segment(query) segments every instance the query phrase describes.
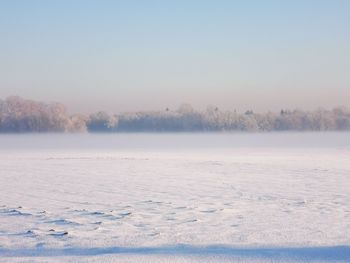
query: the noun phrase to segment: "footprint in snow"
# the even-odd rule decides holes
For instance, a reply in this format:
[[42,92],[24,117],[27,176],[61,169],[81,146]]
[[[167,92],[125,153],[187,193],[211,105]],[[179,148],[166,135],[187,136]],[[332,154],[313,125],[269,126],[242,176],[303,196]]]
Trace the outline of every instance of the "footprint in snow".
[[198,221],[198,219],[190,219],[183,222],[184,223],[193,223]]
[[49,223],[59,225],[80,225],[79,223],[71,221],[64,219],[59,219],[57,220],[48,221],[45,223]]
[[87,214],[89,215],[105,215],[105,213],[104,212],[94,211],[96,212],[91,212]]
[[53,232],[49,234],[49,235],[57,237],[60,237],[68,235],[68,232],[66,231],[61,231],[59,232]]
[[90,223],[96,225],[101,225],[103,223],[101,221],[97,221],[97,222]]
[[213,213],[217,211],[216,209],[207,209],[205,210],[200,210],[200,212],[205,213]]
[[132,212],[123,212],[118,214],[123,217],[124,217],[128,216],[132,214]]
[[34,237],[38,236],[34,231],[30,230],[28,230],[28,231],[24,233],[24,235],[30,237]]
[[187,209],[187,207],[185,206],[178,206],[180,207],[175,207],[176,210],[180,210]]

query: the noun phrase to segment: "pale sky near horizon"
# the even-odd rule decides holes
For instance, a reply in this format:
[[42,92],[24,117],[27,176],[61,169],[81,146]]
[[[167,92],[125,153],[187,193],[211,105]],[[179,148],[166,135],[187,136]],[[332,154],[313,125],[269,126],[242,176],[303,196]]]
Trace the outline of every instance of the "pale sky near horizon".
[[114,112],[163,109],[167,107],[174,108],[183,103],[190,103],[196,108],[203,108],[211,104],[226,109],[265,111],[286,108],[296,108],[311,109],[320,106],[327,108],[339,105],[350,106],[350,0],[265,0],[230,1],[218,0],[179,0],[175,1],[137,0],[124,1],[60,0],[40,1],[0,0],[0,98],[14,95],[37,100],[63,102],[71,112],[90,112],[100,110]]

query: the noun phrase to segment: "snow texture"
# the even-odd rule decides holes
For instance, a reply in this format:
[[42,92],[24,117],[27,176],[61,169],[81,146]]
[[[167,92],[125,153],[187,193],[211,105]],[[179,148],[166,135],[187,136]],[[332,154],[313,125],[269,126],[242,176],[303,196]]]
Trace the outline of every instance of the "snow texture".
[[11,262],[51,261],[84,262],[260,262],[350,262],[350,133],[296,133],[274,134],[176,134],[60,135],[0,135],[0,261]]

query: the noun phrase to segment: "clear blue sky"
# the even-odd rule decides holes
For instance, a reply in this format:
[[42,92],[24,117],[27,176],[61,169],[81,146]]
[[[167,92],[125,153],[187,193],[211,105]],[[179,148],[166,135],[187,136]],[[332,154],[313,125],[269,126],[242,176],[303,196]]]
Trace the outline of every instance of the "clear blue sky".
[[308,109],[320,106],[331,107],[338,105],[350,106],[350,1],[330,0],[264,0],[226,0],[172,0],[138,0],[113,1],[95,0],[46,0],[38,1],[0,0],[0,98],[17,95],[28,98],[49,101],[60,101],[66,104],[71,111],[89,112],[101,109],[112,112],[174,108],[182,103],[189,103],[198,108],[204,108],[210,103],[222,108],[243,110],[252,108],[257,111],[277,110],[283,107]]

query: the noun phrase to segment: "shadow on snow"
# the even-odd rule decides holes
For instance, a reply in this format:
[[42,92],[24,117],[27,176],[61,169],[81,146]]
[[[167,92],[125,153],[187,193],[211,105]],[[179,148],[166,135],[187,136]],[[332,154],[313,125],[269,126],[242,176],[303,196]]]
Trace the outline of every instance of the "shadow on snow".
[[177,246],[149,247],[123,247],[89,248],[71,248],[53,249],[47,248],[25,249],[0,249],[0,256],[7,257],[38,257],[61,256],[94,256],[112,254],[148,255],[176,255],[221,256],[232,256],[254,258],[269,258],[284,259],[323,260],[332,260],[337,261],[342,260],[350,260],[350,246],[308,247],[280,247],[268,248],[264,247],[260,248],[238,248],[226,246],[213,245],[207,246],[175,245]]

